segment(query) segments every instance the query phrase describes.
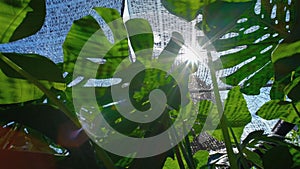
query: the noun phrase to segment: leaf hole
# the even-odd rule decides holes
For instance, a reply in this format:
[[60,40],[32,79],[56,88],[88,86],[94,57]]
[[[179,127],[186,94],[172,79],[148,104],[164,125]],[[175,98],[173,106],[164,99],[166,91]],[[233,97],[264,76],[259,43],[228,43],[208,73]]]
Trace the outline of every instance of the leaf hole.
[[256,26],[252,26],[244,31],[244,34],[249,34],[254,32],[258,30],[260,27],[259,25],[254,25]]
[[272,35],[269,34],[265,34],[265,35],[255,41],[254,44],[260,43],[261,42],[267,39]]
[[260,52],[260,54],[263,54],[267,52],[273,48],[273,45],[271,45],[267,47]]
[[228,39],[233,38],[239,36],[239,33],[233,32],[229,32],[231,33],[228,33],[222,36],[220,39]]

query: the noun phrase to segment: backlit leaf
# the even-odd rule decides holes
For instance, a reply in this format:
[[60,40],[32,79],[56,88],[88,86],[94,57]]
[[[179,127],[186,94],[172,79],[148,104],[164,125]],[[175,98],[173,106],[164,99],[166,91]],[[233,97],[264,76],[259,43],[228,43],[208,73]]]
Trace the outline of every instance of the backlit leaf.
[[[294,104],[293,103],[276,100],[271,100],[263,105],[256,113],[259,116],[265,119],[269,120],[273,119],[277,119],[279,118],[287,122],[295,124],[299,124],[300,122],[299,117],[295,109],[292,104]],[[296,108],[299,110],[300,106],[299,103],[295,103]]]
[[1,22],[0,31],[0,43],[5,43],[23,38],[31,35],[37,32],[43,25],[46,13],[45,0],[28,0],[24,1],[10,0],[0,0],[0,24]]

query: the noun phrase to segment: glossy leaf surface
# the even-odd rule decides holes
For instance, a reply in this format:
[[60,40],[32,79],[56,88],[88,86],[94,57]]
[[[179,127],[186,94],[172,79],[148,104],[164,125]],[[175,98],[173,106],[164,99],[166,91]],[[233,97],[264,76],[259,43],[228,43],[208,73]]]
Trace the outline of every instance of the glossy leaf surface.
[[0,0],[0,20],[1,24],[0,29],[0,43],[5,43],[23,38],[31,35],[37,32],[43,25],[46,13],[46,8],[44,0],[34,0],[22,1]]

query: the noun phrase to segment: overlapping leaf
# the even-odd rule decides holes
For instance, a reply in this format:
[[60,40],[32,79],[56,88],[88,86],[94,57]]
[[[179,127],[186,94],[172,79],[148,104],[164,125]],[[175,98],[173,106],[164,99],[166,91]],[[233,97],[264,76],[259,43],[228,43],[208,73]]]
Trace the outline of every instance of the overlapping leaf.
[[[264,135],[262,131],[254,131],[248,135],[246,139],[242,142],[242,150],[246,155],[247,160],[251,161],[255,165],[262,168],[284,168],[286,167],[295,169],[299,167],[300,163],[299,162],[299,147],[291,143],[282,140],[282,138],[277,136]],[[275,159],[277,162],[269,162]]]
[[277,119],[279,118],[287,122],[295,124],[300,124],[299,113],[299,111],[298,113],[300,107],[299,103],[283,102],[285,101],[275,100],[271,100],[263,105],[256,113],[259,116],[263,118],[268,120]]
[[[180,105],[181,94],[187,95],[187,88],[183,91],[179,91],[178,82],[166,72],[171,69],[171,67],[183,43],[182,36],[174,32],[173,37],[158,59],[152,59],[153,45],[153,33],[151,27],[148,22],[142,19],[135,19],[127,21],[125,24],[116,10],[104,8],[95,8],[95,11],[101,16],[108,26],[113,36],[113,40],[106,36],[104,32],[93,17],[88,16],[77,21],[75,21],[68,35],[64,44],[64,51],[65,57],[64,70],[73,76],[73,79],[82,76],[84,77],[83,83],[75,84],[76,87],[80,86],[84,87],[88,80],[93,78],[98,80],[102,80],[114,78],[120,78],[122,83],[117,83],[106,86],[90,86],[95,88],[96,98],[102,114],[110,125],[118,131],[124,134],[137,137],[143,136],[148,137],[163,131],[162,128],[167,129],[169,124],[163,121],[165,116],[148,124],[142,125],[133,122],[123,117],[118,111],[117,105],[127,105],[130,101],[134,106],[131,111],[140,110],[144,111],[150,109],[149,98],[150,92],[155,89],[160,89],[164,91],[167,97],[168,105],[177,110],[182,106],[188,103],[188,101]],[[173,75],[179,75],[183,83],[188,83],[188,77],[187,71],[174,71]],[[118,92],[117,100],[112,97],[111,90],[111,85],[125,91]],[[127,36],[128,36],[135,55],[129,57],[129,50]],[[83,92],[80,96],[75,98],[85,101],[89,97]],[[130,100],[126,100],[127,97],[122,98],[124,94],[129,95]],[[93,120],[94,116],[86,117],[87,120]],[[169,109],[165,109],[163,114],[168,114]],[[140,126],[139,130],[136,129]]]
[[[226,83],[232,85],[242,85],[241,90],[247,94],[259,94],[259,89],[268,83],[270,79],[274,76],[273,65],[271,61],[271,53],[282,39],[286,38],[290,35],[291,31],[295,31],[297,6],[295,1],[271,1],[273,2],[263,1],[259,2],[253,1],[235,1],[209,1],[203,5],[199,5],[198,1],[181,2],[173,1],[164,1],[167,9],[169,5],[176,8],[170,11],[188,20],[199,11],[203,14],[203,21],[196,26],[203,30],[207,38],[204,38],[200,44],[205,46],[211,44],[219,52],[223,53],[219,60],[215,61],[215,65],[217,69],[224,69],[233,67],[238,65],[241,67],[232,74],[222,79]],[[201,7],[202,9],[195,10],[181,14],[180,10],[175,6],[183,3],[188,6]]]
[[31,35],[37,32],[43,25],[46,13],[46,8],[45,1],[43,0],[16,1],[5,0],[0,0],[0,20],[1,24],[0,29],[0,43],[5,43],[23,38]]
[[[64,80],[60,69],[50,60],[39,55],[29,54],[25,55],[12,53],[2,53],[1,56],[0,66],[1,70],[1,88],[2,88],[0,96],[1,99],[0,104],[7,104],[23,102],[40,98],[43,94],[33,83],[32,79],[26,79],[29,77],[24,77],[17,71],[21,70],[31,75],[42,84],[47,88],[55,87],[64,90]],[[3,0],[0,2],[1,6],[0,19],[1,20],[0,41],[2,43],[13,41],[29,36],[37,32],[42,26],[44,22],[46,12],[45,11],[45,1],[32,0],[30,1],[11,1]],[[15,69],[8,65],[3,61],[8,59],[18,66],[18,70]]]
[[[273,71],[273,66],[271,60],[271,54],[280,40],[286,38],[289,34],[290,28],[294,26],[295,17],[294,19],[295,6],[289,5],[287,1],[284,3],[275,1],[271,3],[263,1],[259,6],[253,2],[241,3],[231,3],[221,2],[208,5],[205,9],[203,25],[202,26],[205,33],[211,41],[216,50],[224,53],[216,63],[216,64],[220,63],[223,65],[217,66],[217,69],[231,68],[240,64],[244,64],[238,70],[224,79],[228,85],[242,85],[242,91],[247,94],[259,94],[259,89],[265,85],[274,76]],[[225,17],[229,19],[219,23],[220,18],[223,14],[227,16],[228,12],[234,16]],[[286,22],[286,18],[287,8],[290,13],[290,21]],[[214,11],[218,11],[219,15],[213,15]],[[225,52],[234,49],[236,50],[233,52]]]
[[[56,88],[60,90],[65,90],[64,80],[62,76],[62,73],[58,66],[48,59],[44,57],[39,55],[29,54],[23,54],[9,53],[1,54],[0,52],[0,64],[1,74],[0,87],[4,90],[1,90],[0,97],[0,104],[7,104],[24,102],[41,98],[44,94],[35,83],[36,80],[39,80],[38,84],[39,83],[49,90],[52,87]],[[20,71],[28,73],[30,77],[26,77],[21,74],[20,75]],[[13,68],[12,65],[6,64],[7,60],[11,62],[17,66]]]
[[[228,124],[233,130],[238,140],[239,140],[243,132],[244,126],[250,122],[251,120],[251,116],[249,110],[248,110],[246,102],[242,94],[239,90],[239,87],[235,87],[228,93],[228,97],[225,104],[224,115],[226,116]],[[199,132],[203,129],[212,132],[215,137],[222,140],[223,139],[221,130],[219,128],[220,117],[217,111],[216,107],[212,102],[205,100],[206,101],[201,101],[199,105],[199,112],[198,116],[196,125],[195,126],[196,131]],[[200,129],[197,124],[197,123],[200,124]],[[233,139],[232,142],[234,142]]]
[[[300,67],[299,62],[299,42],[300,38],[299,33],[299,23],[300,13],[297,7],[295,12],[295,25],[291,28],[291,32],[288,38],[284,39],[282,43],[278,45],[274,52],[272,54],[272,62],[274,63],[275,73],[275,81],[274,86],[271,91],[271,99],[277,99],[284,100],[286,95],[294,101],[300,101],[299,94],[300,85],[299,82],[299,71]],[[299,7],[300,3],[299,1],[291,1],[293,6]]]

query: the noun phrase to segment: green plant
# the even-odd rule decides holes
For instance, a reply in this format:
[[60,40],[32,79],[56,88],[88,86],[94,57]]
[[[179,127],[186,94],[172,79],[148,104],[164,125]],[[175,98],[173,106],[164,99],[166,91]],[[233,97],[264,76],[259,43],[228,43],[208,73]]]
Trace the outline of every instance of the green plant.
[[[234,86],[241,85],[241,91],[246,94],[254,95],[259,94],[262,87],[271,85],[272,89],[270,95],[272,100],[264,105],[256,114],[267,119],[274,119],[279,118],[298,125],[299,115],[297,106],[298,98],[298,84],[297,75],[298,66],[297,53],[298,47],[297,43],[299,39],[298,27],[299,13],[298,9],[299,5],[299,1],[253,1],[249,0],[231,1],[184,1],[162,0],[163,4],[170,12],[187,20],[192,21],[199,13],[203,17],[202,21],[196,25],[208,37],[200,39],[200,45],[210,49],[212,45],[218,52],[222,52],[222,56],[211,64],[211,70],[215,69],[220,70],[230,68],[238,68],[235,72],[222,79],[225,83]],[[260,163],[258,167],[264,167],[269,168],[272,163]],[[268,154],[268,158],[275,157],[277,150],[273,150]],[[247,157],[252,157],[252,160],[259,159],[258,155],[252,154]],[[236,168],[233,161],[229,159],[232,168]],[[284,101],[288,96],[292,101]],[[224,135],[225,143],[228,144],[226,138]],[[237,147],[241,149],[241,146],[237,143]],[[297,160],[292,163],[297,164]],[[228,151],[229,155],[233,152]],[[280,143],[284,144],[284,140]],[[240,158],[244,155],[240,154]]]
[[[172,13],[190,21],[200,14],[204,17],[202,22],[197,24],[198,28],[202,29],[207,38],[202,38],[199,44],[207,48],[209,57],[211,44],[218,52],[224,53],[217,61],[209,58],[216,104],[206,100],[196,104],[198,110],[193,109],[193,104],[189,98],[187,89],[181,90],[180,86],[187,86],[190,70],[184,65],[177,66],[172,72],[162,71],[171,69],[172,64],[184,42],[180,34],[174,32],[172,38],[157,60],[152,58],[153,36],[151,27],[147,21],[140,19],[134,19],[123,23],[122,18],[116,10],[105,8],[93,8],[94,12],[101,16],[108,25],[114,38],[114,43],[110,42],[96,20],[91,16],[87,16],[74,22],[63,45],[64,53],[64,64],[56,64],[42,56],[30,54],[0,53],[0,78],[0,91],[0,136],[0,145],[4,145],[0,151],[1,160],[15,156],[17,163],[11,166],[21,168],[162,168],[206,168],[209,155],[208,151],[199,151],[193,155],[190,143],[193,137],[189,130],[191,126],[198,135],[203,129],[208,130],[213,136],[225,142],[231,168],[269,168],[282,167],[295,168],[299,167],[299,145],[295,145],[278,136],[268,136],[259,131],[251,133],[241,142],[240,137],[245,126],[251,119],[243,94],[259,94],[260,88],[272,83],[271,100],[261,107],[256,114],[266,119],[274,119],[279,118],[288,122],[299,125],[299,97],[298,92],[299,82],[298,63],[299,39],[299,1],[283,1],[261,2],[260,12],[254,10],[258,2],[249,0],[200,1],[194,0],[161,0],[166,8]],[[192,126],[188,123],[181,125],[183,132],[190,133],[170,150],[151,157],[135,158],[135,155],[124,157],[106,151],[96,144],[97,140],[82,124],[96,124],[97,116],[91,112],[89,116],[80,116],[76,102],[93,102],[83,90],[78,97],[74,91],[87,85],[90,79],[105,80],[92,91],[96,97],[97,105],[105,119],[114,129],[130,137],[147,138],[162,133],[175,123],[177,118],[191,120],[197,110],[196,123]],[[33,34],[41,28],[45,15],[45,1],[12,1],[2,0],[0,19],[4,21],[0,33],[1,43],[13,41]],[[159,118],[149,123],[137,123],[129,120],[122,116],[111,91],[112,87],[126,88],[123,83],[114,83],[109,80],[120,77],[123,82],[132,81],[128,89],[130,100],[135,108],[131,112],[145,111],[153,106],[149,94],[155,89],[164,90],[166,97],[165,109]],[[232,86],[223,108],[220,98],[215,71],[234,67],[241,63],[240,69],[222,80]],[[98,39],[92,39],[93,44],[86,49],[85,45],[96,32]],[[82,76],[77,72],[83,72],[85,80],[72,84],[75,78]],[[129,57],[129,41],[137,58]],[[127,75],[134,69],[141,71],[130,79]],[[17,143],[13,136],[21,140],[27,139],[27,143]],[[40,163],[29,164],[28,161],[41,159]],[[181,109],[194,113],[181,115]],[[277,10],[276,15],[271,13],[276,4]],[[115,139],[117,145],[122,145],[122,140]],[[179,133],[173,132],[171,137],[177,138]],[[174,77],[182,77],[180,84]],[[66,77],[62,77],[62,72],[69,72]],[[98,130],[110,131],[104,126]],[[238,153],[234,153],[233,146],[237,148]],[[289,20],[285,19],[289,10]],[[82,52],[86,52],[84,57],[80,57]],[[12,167],[1,164],[5,168]]]

